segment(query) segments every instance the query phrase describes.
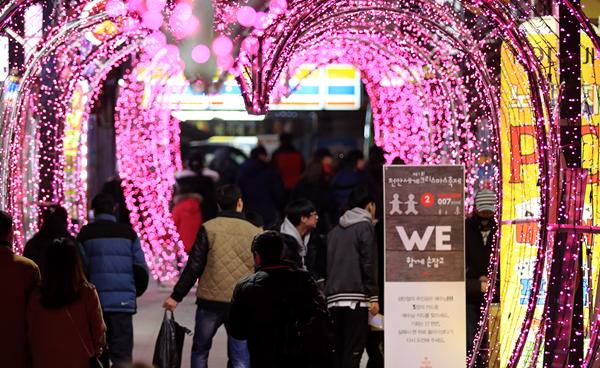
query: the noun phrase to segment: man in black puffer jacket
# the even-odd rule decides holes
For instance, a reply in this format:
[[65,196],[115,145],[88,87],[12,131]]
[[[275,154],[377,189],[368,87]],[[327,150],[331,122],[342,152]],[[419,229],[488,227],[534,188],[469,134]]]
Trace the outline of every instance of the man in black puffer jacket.
[[312,278],[306,271],[297,269],[282,259],[283,243],[282,235],[274,231],[268,231],[257,236],[253,242],[252,249],[257,267],[257,272],[239,281],[234,291],[231,303],[228,331],[236,339],[247,340],[251,363],[251,367],[270,368],[331,368],[332,341],[328,337],[330,333],[327,311],[324,300]]
[[376,208],[375,201],[366,188],[359,186],[354,189],[349,196],[348,209],[340,219],[340,224],[329,232],[327,244],[327,274],[326,291],[328,307],[333,318],[335,338],[335,347],[334,368],[358,368],[366,343],[368,332],[368,320],[369,312],[375,316],[379,311],[378,299],[377,266],[377,252],[373,220]]

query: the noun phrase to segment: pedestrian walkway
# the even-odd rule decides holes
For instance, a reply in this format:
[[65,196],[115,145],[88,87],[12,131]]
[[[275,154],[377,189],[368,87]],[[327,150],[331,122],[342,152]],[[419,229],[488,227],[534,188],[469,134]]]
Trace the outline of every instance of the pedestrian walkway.
[[[147,290],[142,297],[138,299],[138,310],[133,319],[134,325],[134,361],[151,363],[155,344],[163,317],[164,310],[162,306],[164,300],[170,295],[172,288],[162,288],[152,281]],[[208,368],[225,368],[227,364],[226,331],[222,326],[214,337],[209,359]],[[175,319],[182,325],[193,331],[196,307],[195,302],[195,288],[193,288],[183,302],[179,304],[175,312]],[[183,352],[182,368],[190,368],[190,356],[192,341],[192,336],[186,336]],[[361,362],[361,368],[366,367],[367,357],[365,353]]]
[[[161,288],[152,282],[148,289],[142,297],[138,299],[138,311],[134,318],[134,360],[151,363],[154,351],[155,344],[163,317],[164,310],[162,306],[163,301],[169,296],[172,288]],[[175,312],[175,318],[177,322],[191,330],[194,328],[194,318],[196,309],[195,300],[195,288],[193,288],[189,295],[178,306]],[[227,361],[226,334],[223,327],[218,332],[213,341],[213,346],[210,353],[208,366],[217,368],[226,367]],[[186,336],[185,345],[183,351],[182,368],[190,368],[190,356],[192,341],[192,336]]]

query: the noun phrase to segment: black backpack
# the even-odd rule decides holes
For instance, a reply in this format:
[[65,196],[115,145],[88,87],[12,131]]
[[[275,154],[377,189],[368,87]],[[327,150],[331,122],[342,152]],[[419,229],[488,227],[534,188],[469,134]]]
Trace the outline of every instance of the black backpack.
[[[306,289],[307,285],[301,285],[302,280],[297,276],[297,288],[287,288],[285,293],[280,298],[280,308],[284,322],[280,334],[280,345],[281,357],[286,361],[281,363],[287,367],[310,368],[331,368],[333,358],[333,326],[327,308],[323,300],[298,301],[298,291]],[[310,287],[318,288],[314,282]]]

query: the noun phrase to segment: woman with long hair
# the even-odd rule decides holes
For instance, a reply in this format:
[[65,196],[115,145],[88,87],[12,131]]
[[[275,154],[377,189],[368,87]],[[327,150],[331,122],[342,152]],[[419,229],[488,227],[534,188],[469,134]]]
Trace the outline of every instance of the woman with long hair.
[[88,282],[84,274],[77,243],[72,238],[61,238],[53,241],[46,253],[41,284],[30,298],[27,313],[28,335],[32,358],[33,368],[79,368],[89,366],[90,358],[99,356],[105,343],[105,326],[98,296],[94,286]]
[[54,240],[58,238],[71,237],[68,231],[68,214],[65,208],[59,205],[50,205],[43,210],[41,219],[42,221],[40,229],[26,244],[24,250],[23,255],[36,263],[41,270],[44,265],[44,261],[47,250]]

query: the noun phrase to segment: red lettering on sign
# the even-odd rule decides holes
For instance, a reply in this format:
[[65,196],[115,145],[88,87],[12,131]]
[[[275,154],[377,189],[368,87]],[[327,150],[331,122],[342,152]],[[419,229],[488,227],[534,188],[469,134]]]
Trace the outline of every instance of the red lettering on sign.
[[534,150],[534,153],[523,155],[521,145],[521,137],[525,136],[529,136],[535,139],[535,126],[510,126],[511,148],[511,174],[510,183],[522,183],[521,167],[524,165],[536,164],[538,161],[537,151]]
[[533,246],[535,246],[539,231],[539,227],[537,223],[524,223],[516,225],[516,243],[527,244]]

